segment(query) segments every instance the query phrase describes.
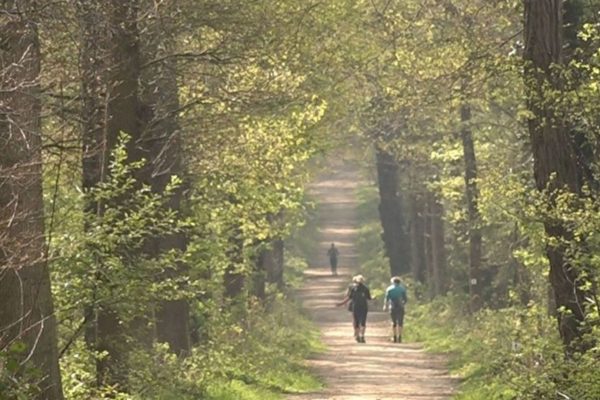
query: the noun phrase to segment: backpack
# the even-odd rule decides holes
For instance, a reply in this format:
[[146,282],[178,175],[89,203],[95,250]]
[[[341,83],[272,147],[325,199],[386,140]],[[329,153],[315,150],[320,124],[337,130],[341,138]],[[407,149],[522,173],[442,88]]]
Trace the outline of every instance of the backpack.
[[370,298],[368,288],[363,285],[357,285],[352,288],[350,294],[351,302],[352,306],[351,310],[353,310],[355,305],[361,308],[367,308],[368,304],[367,300],[371,299]]

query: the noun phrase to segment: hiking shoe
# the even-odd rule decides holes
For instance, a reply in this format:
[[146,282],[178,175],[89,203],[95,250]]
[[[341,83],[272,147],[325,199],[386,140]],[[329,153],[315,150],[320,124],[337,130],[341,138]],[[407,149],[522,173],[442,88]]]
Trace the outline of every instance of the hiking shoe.
[[398,342],[398,337],[396,336],[393,337],[393,342],[396,343]]
[[403,337],[399,336],[398,337],[397,343],[402,343],[402,338]]
[[360,343],[361,342],[361,338],[359,336],[355,336],[355,338],[356,342]]
[[365,340],[364,336],[362,337],[360,337],[360,342],[362,343],[366,343]]

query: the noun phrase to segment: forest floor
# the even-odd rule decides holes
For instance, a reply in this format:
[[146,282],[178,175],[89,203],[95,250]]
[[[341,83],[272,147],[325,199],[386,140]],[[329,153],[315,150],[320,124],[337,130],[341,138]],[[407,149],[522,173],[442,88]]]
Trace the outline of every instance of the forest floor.
[[[305,273],[305,284],[299,294],[304,308],[308,311],[320,330],[327,351],[308,360],[309,366],[325,383],[324,389],[317,393],[287,396],[289,400],[345,399],[382,400],[386,399],[415,400],[436,400],[449,399],[454,392],[456,382],[449,375],[444,356],[426,353],[418,343],[390,343],[389,315],[372,306],[368,318],[365,344],[354,342],[350,313],[343,307],[334,307],[342,299],[350,282],[352,273],[358,269],[358,257],[355,244],[358,234],[357,204],[356,192],[360,185],[367,185],[354,163],[341,160],[332,164],[312,185],[311,192],[318,204],[319,252],[308,258],[310,267]],[[338,275],[332,277],[326,252],[333,241],[340,250]],[[406,327],[410,330],[410,319]]]

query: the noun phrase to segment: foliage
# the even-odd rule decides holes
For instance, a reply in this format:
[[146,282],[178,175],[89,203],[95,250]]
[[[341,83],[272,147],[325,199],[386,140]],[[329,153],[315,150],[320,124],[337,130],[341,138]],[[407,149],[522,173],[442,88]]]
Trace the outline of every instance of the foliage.
[[5,399],[25,400],[34,396],[39,395],[39,386],[37,380],[41,373],[28,365],[29,364],[22,365],[21,361],[23,353],[27,352],[27,346],[20,341],[14,341],[8,348],[0,352],[0,391],[1,399]]
[[[168,151],[146,161],[135,155],[144,137],[129,139],[124,131],[118,144],[103,143],[102,156],[112,160],[100,184],[88,191],[81,190],[84,106],[83,89],[95,83],[82,73],[83,56],[81,1],[66,0],[35,11],[43,57],[39,80],[42,90],[44,191],[47,247],[59,333],[63,380],[68,398],[184,398],[268,398],[274,392],[302,390],[317,385],[299,366],[299,359],[315,348],[313,332],[275,284],[267,284],[266,299],[256,300],[251,281],[259,276],[257,260],[275,239],[295,243],[286,248],[284,275],[288,287],[299,285],[307,254],[315,254],[313,209],[305,188],[324,153],[375,144],[393,155],[399,166],[400,197],[405,205],[431,194],[443,204],[449,295],[413,310],[421,330],[412,338],[427,340],[433,348],[457,354],[456,369],[466,380],[464,398],[600,397],[596,386],[600,309],[597,298],[586,299],[588,353],[563,356],[547,309],[553,308],[548,295],[548,246],[563,246],[567,261],[586,279],[585,290],[597,291],[599,266],[600,226],[598,197],[600,33],[596,19],[597,2],[568,1],[565,31],[565,65],[550,68],[562,87],[543,86],[536,103],[549,106],[571,131],[571,139],[588,174],[582,193],[537,190],[526,126],[533,116],[528,106],[520,35],[522,4],[515,0],[406,0],[335,0],[323,2],[220,0],[135,1],[141,51],[139,109],[129,119],[151,130],[170,120],[175,126],[172,140],[181,140],[181,168],[164,189],[158,190],[141,177],[147,167],[172,163]],[[119,394],[96,383],[95,361],[107,355],[95,353],[84,344],[90,309],[99,304],[113,305],[128,328],[130,394]],[[477,162],[478,206],[483,243],[484,311],[472,317],[459,311],[469,286],[469,232],[460,131],[472,131]],[[377,297],[389,280],[388,264],[380,237],[376,190],[371,186],[360,193],[360,267]],[[154,314],[160,302],[183,299],[192,307],[194,346],[191,356],[178,359],[160,343],[142,343],[139,337],[155,328]],[[0,388],[12,396],[31,396],[35,389],[36,368],[13,372],[16,347],[0,351]],[[156,239],[184,234],[188,246],[156,254],[147,250]],[[144,92],[160,86],[167,77],[173,84],[174,110],[149,102],[162,94]],[[234,300],[223,294],[227,274],[238,274],[245,284]],[[563,224],[573,236],[557,240],[544,233],[545,220]],[[120,64],[107,59],[97,76],[108,77]],[[103,108],[112,100],[109,84],[96,102]],[[411,283],[411,293],[426,294],[428,282]],[[94,5],[101,15],[111,15],[110,2]],[[170,208],[175,193],[184,193],[180,208]],[[459,112],[467,104],[473,113],[467,122]],[[112,39],[98,22],[99,39]],[[173,391],[163,385],[176,381]],[[442,316],[429,322],[427,315]]]
[[182,359],[171,353],[166,345],[158,344],[151,350],[137,349],[131,356],[130,362],[136,366],[131,372],[129,379],[130,394],[114,392],[108,387],[96,390],[93,384],[94,378],[92,358],[87,355],[83,341],[78,341],[70,356],[65,359],[62,365],[66,398],[117,398],[125,400],[150,399],[164,400],[205,398],[219,400],[232,398],[251,399],[262,397],[271,398],[280,398],[279,394],[301,392],[318,389],[321,384],[309,374],[303,363],[303,359],[310,354],[322,350],[316,330],[300,312],[299,306],[282,296],[277,296],[269,306],[269,311],[255,303],[241,320],[232,313],[223,313],[221,308],[200,309],[195,312],[209,313],[210,324],[206,333],[211,338],[195,348],[190,356]]
[[423,341],[428,350],[447,353],[451,356],[451,370],[462,382],[459,393],[456,398],[465,400],[487,398],[495,400],[556,398],[589,400],[597,398],[600,387],[593,376],[598,367],[597,348],[571,359],[565,355],[555,327],[554,317],[548,315],[546,308],[532,302],[526,307],[515,306],[499,310],[485,310],[475,315],[466,315],[462,304],[466,300],[459,295],[454,294],[411,308],[407,317],[411,322],[411,329],[407,331],[407,339],[413,341]]

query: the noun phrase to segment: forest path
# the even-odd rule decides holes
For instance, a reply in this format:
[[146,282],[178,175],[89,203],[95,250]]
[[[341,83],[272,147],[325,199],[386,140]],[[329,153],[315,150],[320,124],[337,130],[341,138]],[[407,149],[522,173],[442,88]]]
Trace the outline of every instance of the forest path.
[[[351,275],[358,267],[358,257],[355,243],[358,236],[357,203],[356,192],[361,185],[367,185],[354,163],[342,160],[332,163],[310,188],[318,203],[319,247],[318,254],[311,255],[310,267],[305,274],[306,281],[299,294],[304,308],[308,311],[319,328],[327,350],[308,361],[310,367],[326,382],[322,392],[288,396],[289,400],[345,399],[382,400],[386,399],[415,400],[435,400],[450,399],[456,383],[449,377],[444,357],[426,353],[416,343],[398,344],[390,342],[389,315],[371,307],[368,317],[366,344],[356,343],[353,337],[350,314],[345,307],[335,307],[335,303],[341,300],[350,281]],[[338,276],[331,276],[326,251],[333,241],[340,250]]]

